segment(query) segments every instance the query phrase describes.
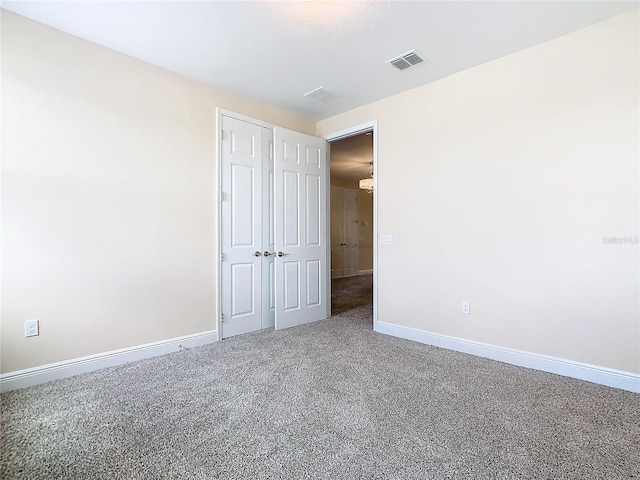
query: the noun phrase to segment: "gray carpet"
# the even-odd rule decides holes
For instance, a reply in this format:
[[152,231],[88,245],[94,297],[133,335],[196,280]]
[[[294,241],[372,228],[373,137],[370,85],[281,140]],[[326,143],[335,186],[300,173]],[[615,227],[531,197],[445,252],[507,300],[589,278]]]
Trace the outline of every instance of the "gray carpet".
[[0,478],[13,479],[439,479],[585,478],[624,479],[640,477],[640,395],[419,344],[374,333],[371,328],[371,306],[365,304],[345,311],[332,319],[282,331],[263,331],[189,350],[2,394]]
[[373,297],[373,275],[362,275],[360,276],[337,278],[332,279],[331,312],[332,315],[338,315],[361,306],[370,306],[372,309]]

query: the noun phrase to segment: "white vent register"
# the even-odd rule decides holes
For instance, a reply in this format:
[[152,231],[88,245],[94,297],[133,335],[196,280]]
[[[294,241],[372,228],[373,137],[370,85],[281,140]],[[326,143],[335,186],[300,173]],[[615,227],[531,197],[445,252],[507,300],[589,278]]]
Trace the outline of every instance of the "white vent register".
[[316,100],[322,103],[328,103],[339,98],[339,95],[332,92],[322,86],[321,86],[313,90],[304,94],[305,97]]
[[419,63],[423,62],[423,60],[420,56],[415,53],[414,49],[399,56],[392,58],[385,63],[389,63],[396,68],[400,70],[403,70],[408,68]]

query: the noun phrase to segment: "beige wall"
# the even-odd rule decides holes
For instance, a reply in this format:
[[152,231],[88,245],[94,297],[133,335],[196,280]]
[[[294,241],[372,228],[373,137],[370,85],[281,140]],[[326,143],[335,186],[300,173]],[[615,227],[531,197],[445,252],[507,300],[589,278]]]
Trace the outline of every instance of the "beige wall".
[[[2,10],[2,276],[1,372],[5,372],[214,329],[216,288],[214,266],[217,237],[215,221],[216,144],[215,137],[216,107],[221,107],[307,133],[314,133],[316,124],[252,100],[221,91],[41,25]],[[40,319],[41,336],[24,338],[24,320]]]
[[[638,373],[640,369],[639,257],[637,244],[604,245],[603,236],[637,236],[639,227],[639,61],[638,14],[637,10],[546,43],[320,122],[316,134],[324,135],[373,120],[378,120],[378,233],[393,235],[393,245],[379,247],[379,320],[427,331]],[[460,315],[461,300],[471,301],[471,316]]]

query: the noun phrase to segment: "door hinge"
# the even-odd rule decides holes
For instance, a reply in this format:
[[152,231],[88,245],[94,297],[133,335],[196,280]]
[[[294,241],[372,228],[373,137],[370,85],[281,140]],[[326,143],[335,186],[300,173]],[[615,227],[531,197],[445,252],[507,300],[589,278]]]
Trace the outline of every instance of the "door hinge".
[[224,259],[224,253],[221,253],[220,258],[220,259],[223,263]]
[[224,314],[221,314],[221,322],[224,322]]
[[224,140],[224,130],[221,130],[221,140]]

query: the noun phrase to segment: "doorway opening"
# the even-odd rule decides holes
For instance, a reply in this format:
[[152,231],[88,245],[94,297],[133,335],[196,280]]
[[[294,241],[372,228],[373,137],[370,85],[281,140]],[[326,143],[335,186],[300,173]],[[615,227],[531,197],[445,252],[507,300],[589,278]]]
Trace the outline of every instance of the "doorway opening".
[[348,132],[333,139],[329,138],[330,192],[330,235],[331,311],[332,315],[347,315],[363,310],[373,310],[374,302],[374,260],[375,256],[374,211],[375,189],[373,185],[375,176],[375,124],[366,128]]

